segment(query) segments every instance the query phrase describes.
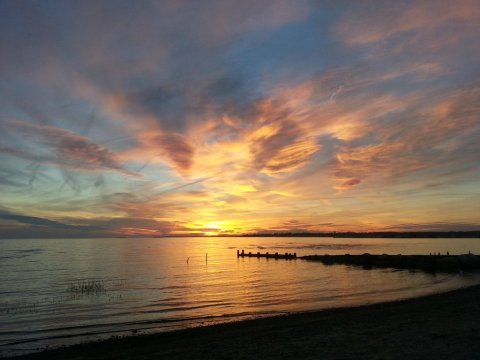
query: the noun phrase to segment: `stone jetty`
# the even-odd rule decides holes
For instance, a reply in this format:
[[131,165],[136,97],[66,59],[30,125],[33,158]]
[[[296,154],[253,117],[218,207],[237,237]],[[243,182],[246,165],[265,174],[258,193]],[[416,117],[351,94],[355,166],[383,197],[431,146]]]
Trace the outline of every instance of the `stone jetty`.
[[454,255],[436,253],[428,255],[389,255],[385,254],[379,255],[374,255],[367,253],[360,255],[352,255],[348,254],[342,255],[313,255],[299,256],[295,253],[272,253],[248,252],[237,250],[237,258],[259,258],[293,260],[299,259],[304,260],[321,262],[326,265],[333,265],[337,264],[344,265],[359,266],[365,269],[378,268],[391,268],[396,269],[419,270],[430,272],[456,272],[480,270],[480,256],[472,254]]
[[379,255],[374,255],[366,253],[361,255],[311,255],[299,257],[300,259],[312,261],[319,261],[326,265],[342,264],[347,265],[360,266],[366,269],[377,268],[390,268],[399,269],[422,270],[428,272],[448,272],[471,271],[480,270],[480,256],[472,254],[456,255],[444,255],[440,254],[424,255],[389,255],[385,254]]

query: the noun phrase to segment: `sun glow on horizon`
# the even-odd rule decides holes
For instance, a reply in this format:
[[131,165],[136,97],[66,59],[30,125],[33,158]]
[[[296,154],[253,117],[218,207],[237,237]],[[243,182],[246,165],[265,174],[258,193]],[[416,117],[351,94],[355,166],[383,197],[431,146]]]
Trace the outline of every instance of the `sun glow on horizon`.
[[0,92],[9,95],[0,97],[0,237],[23,237],[210,236],[270,232],[479,230],[480,224],[480,141],[480,102],[478,26],[480,15],[477,4],[469,0],[435,3],[435,13],[428,2],[401,2],[393,8],[377,0],[367,8],[360,2],[325,4],[321,1],[275,2],[209,2],[202,6],[187,1],[172,6],[167,2],[121,7],[108,0],[98,2],[73,2],[52,11],[49,5],[39,1],[34,22],[24,6],[2,3],[0,31],[3,46],[0,73]]

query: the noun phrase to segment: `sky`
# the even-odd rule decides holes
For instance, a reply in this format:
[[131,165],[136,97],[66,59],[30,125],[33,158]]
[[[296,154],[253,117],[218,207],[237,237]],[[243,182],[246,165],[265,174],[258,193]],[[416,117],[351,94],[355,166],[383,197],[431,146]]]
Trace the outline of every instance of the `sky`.
[[288,1],[284,0],[134,1],[54,1],[2,0],[0,10],[0,237],[95,237],[189,235],[227,235],[268,232],[479,230],[480,220],[480,0],[442,1]]

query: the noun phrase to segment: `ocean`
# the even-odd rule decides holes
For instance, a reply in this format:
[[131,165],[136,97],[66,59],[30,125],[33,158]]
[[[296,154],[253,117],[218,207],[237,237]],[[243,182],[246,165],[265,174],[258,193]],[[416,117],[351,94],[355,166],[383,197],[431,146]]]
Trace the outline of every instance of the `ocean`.
[[419,271],[384,269],[365,270],[361,268],[341,265],[326,266],[320,263],[301,260],[283,260],[248,258],[237,258],[236,250],[275,253],[296,252],[298,256],[316,254],[427,254],[431,252],[456,254],[469,253],[480,254],[480,239],[399,239],[292,237],[178,237],[174,238],[68,239],[24,239],[0,240],[0,356],[28,353],[54,347],[124,335],[158,332],[246,319],[338,307],[362,305],[435,293],[480,283],[480,274],[429,274]]

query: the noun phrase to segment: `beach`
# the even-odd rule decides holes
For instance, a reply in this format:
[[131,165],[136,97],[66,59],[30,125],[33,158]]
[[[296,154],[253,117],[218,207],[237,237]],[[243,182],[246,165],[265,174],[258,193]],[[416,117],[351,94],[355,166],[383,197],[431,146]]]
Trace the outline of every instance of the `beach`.
[[15,358],[19,360],[56,359],[247,359],[255,358],[268,359],[427,359],[480,359],[480,285],[439,294],[405,300],[358,307],[342,308],[250,320],[149,335],[139,335],[45,351]]

